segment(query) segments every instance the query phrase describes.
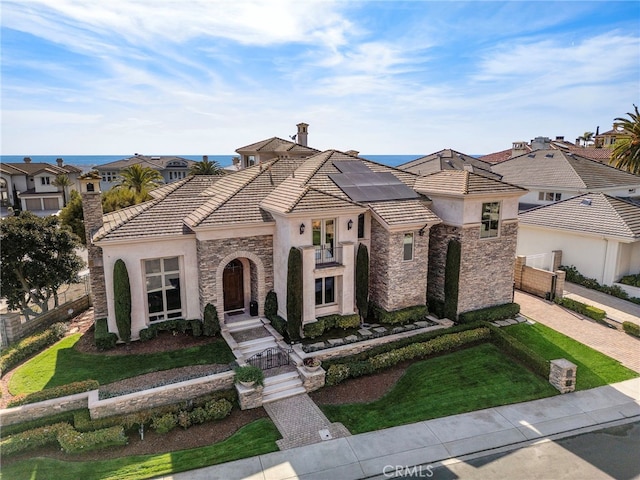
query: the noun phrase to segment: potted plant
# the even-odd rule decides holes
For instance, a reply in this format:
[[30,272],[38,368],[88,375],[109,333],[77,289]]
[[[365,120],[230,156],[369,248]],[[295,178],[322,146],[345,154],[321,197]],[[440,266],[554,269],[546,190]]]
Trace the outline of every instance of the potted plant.
[[318,370],[321,366],[321,361],[314,357],[308,357],[303,360],[303,364],[306,369],[311,372]]
[[250,387],[254,385],[262,386],[264,383],[264,375],[263,371],[259,368],[255,366],[249,365],[238,367],[234,370],[235,372],[235,383],[239,383],[246,387]]

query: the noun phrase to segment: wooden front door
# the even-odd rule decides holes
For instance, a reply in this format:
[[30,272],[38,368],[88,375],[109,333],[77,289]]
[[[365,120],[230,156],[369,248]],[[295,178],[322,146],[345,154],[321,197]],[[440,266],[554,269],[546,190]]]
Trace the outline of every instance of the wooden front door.
[[225,268],[223,274],[224,309],[224,311],[230,311],[244,308],[243,272],[243,264],[237,259],[230,262]]

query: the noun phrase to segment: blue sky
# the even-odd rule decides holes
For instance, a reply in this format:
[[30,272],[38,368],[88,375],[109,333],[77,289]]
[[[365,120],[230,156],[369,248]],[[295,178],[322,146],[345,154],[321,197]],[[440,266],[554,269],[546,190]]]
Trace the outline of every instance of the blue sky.
[[295,133],[297,122],[309,123],[309,145],[319,149],[357,150],[365,154],[428,154],[447,147],[473,155],[508,149],[513,141],[561,135],[572,141],[584,131],[609,130],[615,117],[623,116],[640,101],[640,2],[553,2],[309,1],[115,0],[92,2],[84,0],[2,0],[2,155],[134,154],[231,154],[238,147],[274,136],[285,138]]

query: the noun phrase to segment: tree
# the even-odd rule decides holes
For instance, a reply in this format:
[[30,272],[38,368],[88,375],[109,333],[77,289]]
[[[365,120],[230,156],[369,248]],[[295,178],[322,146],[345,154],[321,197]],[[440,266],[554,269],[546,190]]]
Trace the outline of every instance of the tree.
[[67,196],[66,192],[68,187],[72,186],[72,183],[67,175],[61,174],[56,176],[56,177],[52,183],[54,186],[62,188],[63,198],[63,207],[67,205]]
[[358,248],[356,260],[356,304],[361,318],[361,322],[364,322],[368,316],[369,275],[369,261],[368,250],[365,244],[360,244]]
[[446,318],[456,321],[458,313],[459,280],[461,257],[461,244],[459,240],[455,239],[451,239],[448,244],[445,267],[444,290],[444,314]]
[[86,245],[86,239],[84,226],[82,201],[80,193],[73,189],[71,192],[69,201],[66,205],[60,212],[58,216],[60,220],[61,225],[65,226],[71,230],[79,239],[82,245]]
[[300,339],[300,331],[302,327],[302,254],[298,248],[292,247],[290,250],[288,260],[287,287],[287,329],[290,339],[294,341]]
[[114,307],[117,327],[119,336],[122,341],[129,343],[131,336],[131,292],[128,271],[123,260],[117,259],[114,265],[113,279],[114,289]]
[[593,140],[594,133],[592,132],[587,131],[580,137],[583,141],[583,144],[585,147],[589,145],[588,144],[592,142]]
[[77,237],[65,228],[59,228],[57,216],[50,216],[41,218],[25,210],[18,217],[9,217],[0,222],[0,241],[2,245],[0,252],[0,263],[2,267],[2,274],[0,278],[0,287],[10,309],[20,309],[28,321],[31,315],[38,313],[34,306],[42,312],[49,311],[48,302],[53,297],[56,308],[58,304],[58,290],[62,285],[78,282],[78,274],[85,264],[75,251],[79,244]]
[[163,181],[161,174],[156,170],[150,167],[144,167],[139,164],[135,164],[120,171],[121,180],[118,185],[118,187],[132,190],[138,195],[146,194],[150,190],[160,185]]
[[201,161],[196,163],[190,168],[189,173],[191,175],[222,175],[223,171],[220,166],[216,161],[209,161],[208,158],[205,158]]
[[115,187],[102,194],[102,204],[103,212],[107,213],[141,203],[151,198],[147,192],[144,192],[138,195],[134,190],[117,188]]
[[620,169],[628,171],[633,174],[640,175],[640,113],[637,106],[634,104],[635,113],[626,113],[630,118],[617,118],[613,121],[619,123],[624,133],[630,137],[618,140],[615,144],[610,161],[611,164]]

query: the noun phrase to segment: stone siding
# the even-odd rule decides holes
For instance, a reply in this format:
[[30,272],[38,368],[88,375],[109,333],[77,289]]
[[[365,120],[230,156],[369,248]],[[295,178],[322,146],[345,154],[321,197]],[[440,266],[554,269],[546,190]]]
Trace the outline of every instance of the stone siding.
[[[199,269],[199,289],[201,313],[209,302],[216,307],[220,316],[224,310],[222,294],[223,290],[221,282],[223,269],[230,261],[236,258],[248,258],[253,264],[250,268],[257,272],[255,279],[250,270],[252,292],[245,292],[245,295],[249,294],[251,298],[258,302],[260,315],[264,310],[264,300],[267,292],[273,288],[273,235],[261,235],[252,237],[214,240],[197,240],[196,244]],[[253,292],[253,288],[257,288],[257,292]]]
[[16,424],[70,411],[87,408],[88,402],[89,392],[81,393],[57,398],[35,403],[0,410],[0,424],[4,426]]
[[459,283],[458,313],[470,311],[513,302],[514,270],[517,236],[517,222],[501,223],[500,236],[496,238],[486,239],[480,239],[480,226],[463,228],[461,238],[461,259]]
[[264,388],[262,386],[258,386],[246,387],[240,384],[237,384],[236,387],[238,394],[238,402],[240,406],[241,410],[246,410],[261,407],[263,404],[263,392]]
[[102,218],[103,214],[100,192],[81,192],[85,230],[88,260],[88,266],[90,270],[91,294],[95,319],[106,318],[108,314],[107,303],[107,299],[103,261],[103,254],[102,249],[92,243],[92,236],[97,230],[103,226],[103,222]]
[[571,362],[565,359],[550,360],[550,366],[549,383],[559,391],[564,394],[565,393],[573,392],[575,389],[577,373],[577,366]]
[[412,306],[426,304],[427,281],[429,242],[429,235],[420,236],[417,231],[413,231],[414,237],[414,258],[410,261],[403,261],[403,241],[405,232],[392,233],[388,231],[376,220],[372,218],[371,235],[370,266],[370,300],[389,312]]

